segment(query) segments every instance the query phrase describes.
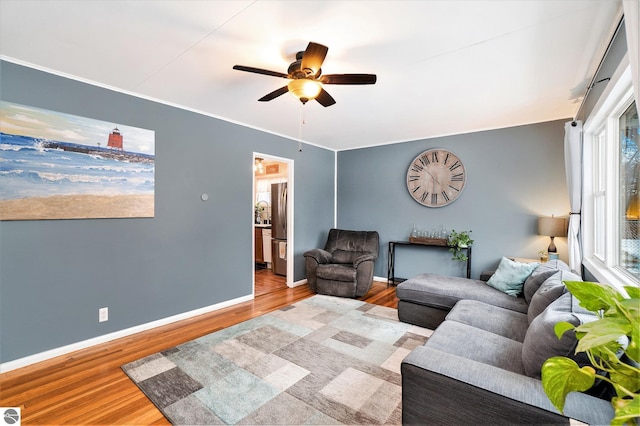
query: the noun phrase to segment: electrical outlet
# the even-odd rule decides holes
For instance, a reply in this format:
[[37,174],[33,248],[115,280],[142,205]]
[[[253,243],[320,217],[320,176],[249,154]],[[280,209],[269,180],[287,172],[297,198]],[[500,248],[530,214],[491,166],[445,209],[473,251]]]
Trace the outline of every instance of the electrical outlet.
[[103,322],[108,321],[108,307],[104,307],[99,309],[99,322]]

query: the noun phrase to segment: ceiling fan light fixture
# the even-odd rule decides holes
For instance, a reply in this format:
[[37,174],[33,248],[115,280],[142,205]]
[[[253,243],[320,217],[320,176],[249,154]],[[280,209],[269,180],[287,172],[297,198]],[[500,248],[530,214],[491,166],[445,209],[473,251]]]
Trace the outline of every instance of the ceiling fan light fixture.
[[315,99],[320,93],[322,89],[322,84],[318,81],[307,79],[295,79],[288,83],[288,88],[289,92],[299,99],[304,103],[309,100]]
[[254,166],[253,168],[254,172],[259,172],[257,173],[262,174],[264,171],[263,159],[258,157],[256,157],[254,161]]
[[329,47],[310,41],[306,49],[296,54],[296,61],[290,64],[286,74],[281,72],[241,65],[234,65],[232,69],[287,79],[291,80],[288,84],[273,91],[258,99],[259,103],[270,101],[288,92],[292,93],[303,105],[310,100],[315,100],[325,108],[336,103],[335,99],[322,87],[327,84],[342,85],[352,85],[375,84],[377,78],[375,74],[336,74],[322,75],[321,68]]

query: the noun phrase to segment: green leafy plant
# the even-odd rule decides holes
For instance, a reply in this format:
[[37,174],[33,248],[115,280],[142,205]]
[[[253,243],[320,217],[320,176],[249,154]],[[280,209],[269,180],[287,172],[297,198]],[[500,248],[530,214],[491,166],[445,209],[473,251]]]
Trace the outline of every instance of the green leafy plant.
[[462,251],[462,249],[470,246],[474,243],[474,240],[470,238],[470,233],[473,231],[464,231],[458,232],[452,229],[451,233],[449,234],[448,241],[449,251],[454,254],[452,258],[454,260],[463,261],[467,261],[468,258],[465,252]]
[[606,381],[613,386],[615,393],[611,401],[615,414],[611,424],[616,425],[630,424],[635,425],[640,424],[640,369],[637,364],[640,360],[640,288],[628,286],[624,287],[629,297],[623,295],[610,286],[598,283],[565,281],[567,288],[580,302],[581,306],[597,315],[598,319],[578,326],[565,322],[560,322],[555,325],[555,332],[559,339],[567,331],[574,330],[578,341],[575,353],[586,352],[591,365],[580,367],[574,360],[564,357],[551,357],[542,366],[542,384],[545,392],[556,408],[562,412],[568,394],[575,391],[584,392],[593,387],[597,380]]

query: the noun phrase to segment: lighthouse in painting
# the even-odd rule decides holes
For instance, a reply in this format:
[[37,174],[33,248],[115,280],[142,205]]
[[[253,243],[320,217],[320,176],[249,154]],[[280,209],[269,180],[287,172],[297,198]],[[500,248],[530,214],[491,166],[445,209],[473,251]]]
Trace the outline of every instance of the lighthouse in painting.
[[113,131],[109,135],[107,147],[110,148],[116,149],[123,150],[123,137],[118,128],[117,127],[113,129]]

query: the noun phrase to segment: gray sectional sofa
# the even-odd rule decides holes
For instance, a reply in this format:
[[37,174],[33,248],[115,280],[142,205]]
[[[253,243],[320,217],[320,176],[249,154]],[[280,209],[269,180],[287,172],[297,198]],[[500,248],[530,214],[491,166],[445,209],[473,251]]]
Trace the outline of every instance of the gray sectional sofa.
[[604,384],[591,392],[601,397],[579,393],[569,394],[563,415],[555,409],[543,391],[540,378],[540,369],[546,358],[557,355],[573,357],[579,364],[587,364],[583,354],[575,356],[574,352],[577,341],[571,333],[567,333],[559,341],[552,328],[558,321],[568,321],[575,325],[596,319],[593,314],[581,308],[563,284],[564,280],[579,281],[580,277],[570,272],[565,263],[555,260],[539,265],[524,282],[522,294],[516,297],[504,293],[479,280],[423,274],[401,283],[397,288],[399,318],[403,321],[436,330],[426,343],[412,351],[402,362],[402,408],[403,424],[465,425],[470,424],[569,424],[571,418],[593,425],[608,424],[614,413]]

